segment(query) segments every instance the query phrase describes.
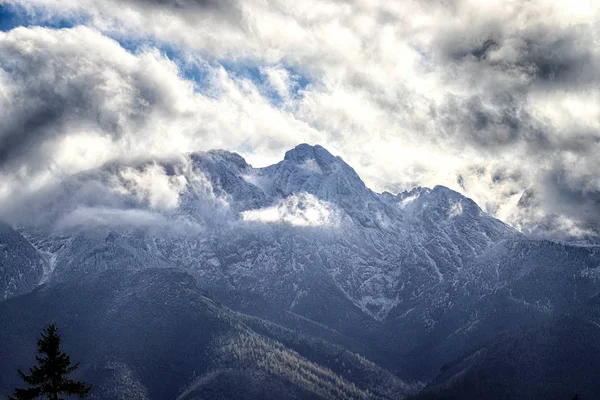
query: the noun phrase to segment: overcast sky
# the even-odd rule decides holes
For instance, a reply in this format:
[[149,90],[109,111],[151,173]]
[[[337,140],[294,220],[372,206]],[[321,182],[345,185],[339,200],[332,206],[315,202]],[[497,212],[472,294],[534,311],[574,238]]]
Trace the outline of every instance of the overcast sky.
[[285,151],[300,143],[320,144],[352,165],[373,190],[397,192],[417,186],[445,185],[474,199],[486,211],[525,231],[578,235],[597,231],[600,224],[600,10],[597,0],[423,0],[419,1],[359,0],[102,0],[0,0],[0,203],[16,195],[36,191],[71,174],[110,162],[146,157],[164,157],[217,147],[238,152],[256,167],[280,161]]

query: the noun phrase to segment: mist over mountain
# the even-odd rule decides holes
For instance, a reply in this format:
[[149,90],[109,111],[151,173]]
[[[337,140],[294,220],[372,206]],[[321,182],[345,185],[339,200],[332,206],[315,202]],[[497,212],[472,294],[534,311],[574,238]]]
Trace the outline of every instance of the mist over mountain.
[[[108,398],[117,391],[145,398],[231,398],[247,390],[249,398],[264,398],[266,387],[286,398],[404,398],[431,382],[423,393],[461,393],[447,376],[478,376],[476,396],[484,397],[506,385],[534,385],[543,394],[553,389],[536,375],[518,375],[521,364],[506,361],[507,375],[484,374],[490,364],[467,354],[501,340],[524,340],[540,352],[559,336],[570,346],[559,325],[543,335],[529,334],[576,310],[586,310],[600,292],[600,248],[591,242],[543,240],[520,232],[485,213],[474,201],[444,186],[422,187],[395,194],[370,190],[350,165],[321,147],[302,144],[286,152],[282,162],[256,169],[237,154],[222,150],[193,153],[185,157],[149,160],[132,164],[112,163],[67,177],[59,183],[12,202],[1,214],[10,225],[2,225],[0,239],[2,311],[2,332],[12,338],[2,344],[4,376],[27,362],[19,336],[32,337],[46,318],[63,324],[80,359],[86,360],[85,379],[101,382],[95,398]],[[587,376],[578,359],[552,359],[540,369],[572,368]],[[290,374],[298,365],[329,383],[321,385]],[[353,373],[338,365],[341,352],[347,352],[346,366],[355,364],[367,368]],[[593,330],[595,314],[579,311],[579,322]],[[230,341],[247,343],[259,353],[240,353]],[[279,368],[259,360],[281,356],[286,367]],[[91,344],[93,330],[104,329],[102,342]],[[13,377],[0,384],[1,392],[9,392]],[[586,386],[567,377],[563,387]],[[600,359],[588,357],[580,361],[598,367]],[[501,392],[500,398],[516,398],[513,390]],[[508,353],[487,353],[486,357],[514,357]],[[141,334],[144,349],[132,343]],[[221,353],[209,351],[217,339]],[[468,364],[468,372],[449,373]],[[170,377],[163,382],[151,383],[158,376]],[[230,392],[230,383],[244,388]],[[202,330],[216,331],[206,337]]]

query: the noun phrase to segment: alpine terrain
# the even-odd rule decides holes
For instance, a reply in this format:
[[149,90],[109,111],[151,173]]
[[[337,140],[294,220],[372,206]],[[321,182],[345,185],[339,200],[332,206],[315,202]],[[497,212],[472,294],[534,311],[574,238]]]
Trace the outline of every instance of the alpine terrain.
[[51,321],[63,332],[64,347],[83,363],[77,374],[94,384],[93,399],[264,399],[400,399],[412,396],[419,399],[515,399],[519,398],[570,399],[578,392],[585,399],[599,394],[600,344],[600,246],[578,242],[545,240],[528,236],[485,213],[474,201],[444,186],[420,187],[401,193],[377,193],[368,188],[350,165],[321,147],[302,144],[288,151],[280,163],[255,169],[238,154],[222,150],[194,153],[178,159],[144,160],[134,164],[112,164],[73,175],[15,207],[0,228],[0,393],[8,395],[18,382],[16,370],[32,363],[37,332]]

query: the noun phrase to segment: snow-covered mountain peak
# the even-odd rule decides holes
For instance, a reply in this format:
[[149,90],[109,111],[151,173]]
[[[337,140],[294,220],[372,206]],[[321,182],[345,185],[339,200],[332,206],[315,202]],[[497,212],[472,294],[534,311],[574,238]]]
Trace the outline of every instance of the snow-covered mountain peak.
[[309,160],[314,160],[323,165],[335,163],[336,161],[341,160],[341,158],[333,156],[330,152],[320,145],[311,145],[303,143],[286,152],[284,157],[284,161],[293,161],[301,164]]
[[466,214],[476,216],[483,214],[483,212],[477,204],[471,199],[447,187],[439,185],[437,185],[430,191],[428,191],[426,196],[422,196],[428,207],[435,207],[440,212],[445,212],[450,217]]
[[242,156],[237,153],[224,150],[211,150],[206,153],[215,159],[224,161],[234,165],[241,170],[251,167]]
[[364,185],[356,173],[341,157],[332,155],[327,149],[319,145],[311,145],[303,143],[285,153],[284,160],[279,164],[296,166],[308,173],[322,174],[327,175],[344,173],[352,176],[352,180],[359,180],[363,187]]
[[224,150],[212,150],[205,152],[195,152],[190,155],[191,160],[198,169],[205,169],[209,166],[213,168],[227,169],[233,172],[245,171],[251,167],[242,156],[236,153]]
[[405,191],[395,196],[387,192],[381,193],[381,198],[388,203],[394,203],[406,213],[419,216],[421,218],[426,215],[440,221],[449,218],[453,218],[464,215],[468,215],[472,217],[476,217],[480,216],[489,218],[473,200],[447,187],[440,185],[436,185],[433,189],[422,187],[416,187],[409,191]]
[[311,194],[321,199],[339,204],[346,208],[364,207],[369,200],[374,198],[374,193],[369,190],[354,170],[339,157],[334,156],[321,146],[317,145],[313,146],[306,144],[302,144],[285,153],[284,160],[279,163],[260,170],[261,175],[269,177],[271,184],[269,195],[274,196],[286,197],[290,195],[303,192]]

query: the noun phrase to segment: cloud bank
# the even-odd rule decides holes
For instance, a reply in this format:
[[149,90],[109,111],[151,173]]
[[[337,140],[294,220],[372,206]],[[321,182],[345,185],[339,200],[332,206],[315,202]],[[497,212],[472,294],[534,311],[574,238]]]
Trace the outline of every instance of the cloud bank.
[[241,217],[243,221],[261,222],[268,223],[286,223],[292,226],[307,227],[332,226],[336,224],[339,220],[335,207],[327,202],[323,201],[308,193],[300,193],[296,195],[291,195],[281,200],[275,205],[260,209],[249,210],[241,212]]
[[[319,143],[348,161],[371,188],[396,192],[418,185],[444,184],[473,198],[487,211],[525,231],[554,235],[582,235],[599,231],[600,161],[600,7],[593,1],[445,1],[401,2],[355,0],[340,2],[311,0],[305,2],[180,0],[174,1],[6,0],[0,4],[21,19],[23,25],[0,34],[0,200],[31,193],[58,182],[73,174],[114,161],[171,157],[197,150],[221,148],[239,152],[257,167],[280,159],[283,152],[301,142]],[[179,184],[149,168],[129,180],[136,195],[154,209],[168,209],[177,204]],[[56,19],[73,20],[74,28],[60,29],[51,26]]]

